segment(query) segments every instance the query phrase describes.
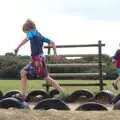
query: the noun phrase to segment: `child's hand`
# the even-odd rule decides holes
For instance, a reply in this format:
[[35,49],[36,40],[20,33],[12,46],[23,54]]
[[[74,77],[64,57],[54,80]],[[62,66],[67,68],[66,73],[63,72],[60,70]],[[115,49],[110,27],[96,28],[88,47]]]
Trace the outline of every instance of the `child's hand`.
[[54,42],[52,40],[50,43],[50,47],[55,48],[56,46]]
[[17,55],[19,49],[18,48],[14,50],[15,55]]
[[56,46],[54,42],[52,40],[49,45],[50,45],[51,48],[52,46],[54,53],[55,57],[57,54],[56,50]]

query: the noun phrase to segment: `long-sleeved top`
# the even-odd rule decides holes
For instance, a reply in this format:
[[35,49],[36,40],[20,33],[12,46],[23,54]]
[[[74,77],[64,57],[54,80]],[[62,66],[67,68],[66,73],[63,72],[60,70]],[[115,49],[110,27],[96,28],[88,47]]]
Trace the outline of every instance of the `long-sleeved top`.
[[112,60],[114,60],[116,64],[116,67],[119,68],[120,68],[120,49],[118,49],[115,53],[113,57],[112,56]]

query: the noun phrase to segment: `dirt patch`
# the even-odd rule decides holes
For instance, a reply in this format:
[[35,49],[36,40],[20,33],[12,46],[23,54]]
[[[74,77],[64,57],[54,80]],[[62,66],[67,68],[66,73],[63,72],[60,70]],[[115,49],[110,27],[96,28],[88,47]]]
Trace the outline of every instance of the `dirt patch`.
[[13,109],[8,110],[4,109],[0,109],[0,120],[120,120],[120,118],[119,111],[63,111],[53,110],[53,109],[45,111],[41,110],[42,111],[36,110],[25,110]]
[[36,104],[37,103],[29,103],[30,109],[16,109],[12,108],[8,109],[0,109],[0,120],[120,120],[120,111],[118,111],[112,110],[112,109],[111,105],[107,104],[106,105],[108,109],[108,111],[75,111],[76,108],[83,104],[84,103],[79,102],[73,103],[71,103],[67,104],[71,110],[69,111],[64,111],[52,109],[46,110],[33,110],[33,109]]

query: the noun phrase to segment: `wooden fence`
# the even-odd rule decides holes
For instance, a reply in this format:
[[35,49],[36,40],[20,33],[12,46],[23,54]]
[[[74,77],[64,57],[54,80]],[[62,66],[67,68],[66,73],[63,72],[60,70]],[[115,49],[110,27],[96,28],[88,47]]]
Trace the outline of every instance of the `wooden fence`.
[[[105,66],[105,63],[102,63],[102,55],[103,57],[102,51],[102,47],[103,47],[106,45],[101,43],[103,42],[99,41],[98,42],[97,44],[78,45],[56,45],[56,48],[73,48],[80,47],[78,48],[83,47],[97,47],[98,49],[98,54],[69,54],[61,55],[59,56],[66,57],[80,57],[93,56],[93,57],[97,55],[98,57],[98,63],[75,63],[67,64],[63,63],[57,64],[49,64],[49,63],[47,64],[50,74],[51,77],[66,78],[68,77],[73,78],[87,77],[88,75],[89,77],[98,76],[99,78],[99,82],[97,85],[96,83],[92,84],[94,83],[90,84],[91,83],[85,84],[59,84],[62,86],[99,86],[101,91],[102,89],[103,91],[103,88],[105,84],[103,82],[103,76],[106,74],[102,72],[104,71],[103,70],[102,68],[104,64]],[[50,72],[50,68],[55,68],[53,67],[57,68],[55,67],[60,68],[68,68],[70,69],[84,67],[98,67],[98,71],[100,72],[94,73],[79,73],[81,72],[77,73],[52,73]],[[46,46],[44,47],[48,49],[48,56],[51,56],[50,53],[51,50],[49,49],[51,49],[50,46]],[[49,91],[49,85],[45,84],[42,85],[45,86],[46,86],[46,90]]]

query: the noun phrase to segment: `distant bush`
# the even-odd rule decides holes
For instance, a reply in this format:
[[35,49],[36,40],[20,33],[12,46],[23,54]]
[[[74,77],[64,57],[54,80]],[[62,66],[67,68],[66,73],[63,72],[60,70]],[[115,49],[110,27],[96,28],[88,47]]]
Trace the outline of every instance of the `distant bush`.
[[[6,53],[5,56],[0,56],[0,78],[15,78],[15,79],[19,78],[19,73],[21,69],[24,66],[30,61],[31,61],[31,57],[27,56],[14,56],[14,54],[10,53]],[[98,68],[96,67],[86,68],[82,67],[84,68],[76,68],[72,69],[68,68],[59,68],[55,67],[57,68],[53,68],[47,69],[51,72],[64,73],[82,73],[87,72],[89,73],[98,72]],[[102,62],[107,64],[103,68],[103,72],[107,73],[107,76],[106,74],[105,79],[115,79],[117,76],[115,69],[115,68],[111,63],[111,57],[110,57],[106,55],[105,54],[102,58]],[[64,57],[58,62],[60,63],[70,63],[68,64],[75,63],[83,63],[98,62],[98,57],[97,55],[93,57],[89,56],[84,58],[68,59]],[[56,63],[55,59],[52,57],[46,59],[46,63]]]

